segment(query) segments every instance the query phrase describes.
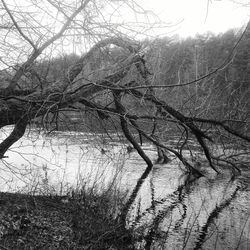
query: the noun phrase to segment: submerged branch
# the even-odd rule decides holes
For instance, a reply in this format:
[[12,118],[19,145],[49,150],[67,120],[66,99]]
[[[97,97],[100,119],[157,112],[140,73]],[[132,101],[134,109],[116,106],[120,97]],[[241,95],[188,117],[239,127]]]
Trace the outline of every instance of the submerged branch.
[[[140,130],[140,132],[143,136],[154,144],[158,147],[165,149],[170,152],[174,154],[183,164],[188,170],[188,171],[196,176],[203,176],[201,172],[200,171],[196,169],[188,163],[188,161],[184,158],[182,154],[175,150],[166,146],[151,136],[147,135],[143,130]],[[133,123],[134,123],[131,119],[131,124],[134,125]]]
[[114,92],[113,93],[116,107],[118,111],[119,112],[124,115],[124,116],[120,116],[120,121],[122,130],[124,134],[127,139],[134,147],[137,151],[138,153],[147,164],[147,166],[145,170],[141,176],[137,181],[137,183],[132,192],[128,200],[124,206],[121,213],[121,220],[124,225],[126,224],[126,218],[129,210],[131,206],[134,202],[143,183],[150,173],[153,167],[153,163],[152,162],[144,152],[140,145],[137,143],[130,131],[128,127],[128,124],[125,118],[125,113],[125,109],[121,103],[121,98],[120,93]]

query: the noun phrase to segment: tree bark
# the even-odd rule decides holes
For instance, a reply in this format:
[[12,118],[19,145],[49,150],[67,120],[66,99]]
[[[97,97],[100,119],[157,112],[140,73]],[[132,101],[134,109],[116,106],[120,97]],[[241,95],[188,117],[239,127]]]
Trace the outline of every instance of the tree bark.
[[15,126],[13,130],[9,136],[0,144],[0,159],[5,158],[4,154],[5,154],[8,149],[24,135],[27,125],[27,121],[25,120],[19,120],[15,125]]

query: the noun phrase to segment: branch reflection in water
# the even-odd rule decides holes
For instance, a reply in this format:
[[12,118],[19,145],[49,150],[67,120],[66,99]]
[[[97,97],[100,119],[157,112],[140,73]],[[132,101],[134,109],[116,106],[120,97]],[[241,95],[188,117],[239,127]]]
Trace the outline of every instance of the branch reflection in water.
[[[209,174],[204,177],[196,178],[191,175],[184,175],[176,160],[172,160],[166,164],[154,164],[153,169],[141,184],[126,219],[128,227],[134,230],[138,242],[137,249],[226,249],[249,249],[250,241],[250,224],[249,215],[250,199],[249,172],[245,170],[242,176],[233,179],[229,176],[213,176]],[[120,138],[102,146],[101,141],[102,135],[94,135],[83,133],[72,133],[60,132],[49,135],[38,134],[34,131],[30,131],[19,143],[15,144],[8,153],[9,158],[2,159],[1,164],[2,173],[0,183],[3,191],[23,191],[30,190],[34,193],[39,192],[47,193],[56,192],[65,193],[70,186],[89,185],[94,185],[101,190],[109,187],[110,181],[116,179],[116,183],[111,183],[122,190],[133,189],[146,168],[145,163],[138,156],[134,150],[128,153],[128,145],[121,142]],[[157,150],[148,144],[144,144],[142,148],[153,161],[157,158]]]

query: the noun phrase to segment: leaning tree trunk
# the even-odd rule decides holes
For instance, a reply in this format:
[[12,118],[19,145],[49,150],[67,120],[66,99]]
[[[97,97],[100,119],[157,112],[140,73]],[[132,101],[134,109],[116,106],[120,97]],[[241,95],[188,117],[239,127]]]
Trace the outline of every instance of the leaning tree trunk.
[[5,157],[4,155],[8,149],[24,135],[27,125],[27,120],[25,119],[20,119],[15,125],[13,130],[10,134],[0,145],[0,159]]

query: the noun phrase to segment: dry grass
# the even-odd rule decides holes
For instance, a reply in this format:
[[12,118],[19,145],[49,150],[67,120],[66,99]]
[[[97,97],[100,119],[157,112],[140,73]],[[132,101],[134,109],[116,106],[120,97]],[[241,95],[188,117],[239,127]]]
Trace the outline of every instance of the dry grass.
[[87,194],[83,192],[66,197],[54,196],[33,196],[21,194],[0,193],[0,249],[133,249],[133,240],[132,233],[128,230],[122,227],[117,218],[113,213],[113,209],[114,197],[108,193],[101,195]]

